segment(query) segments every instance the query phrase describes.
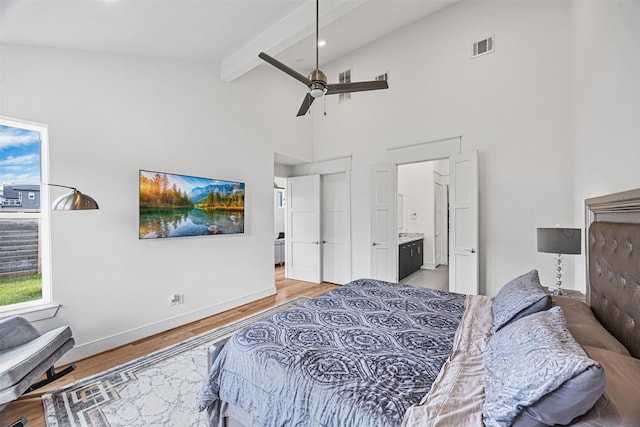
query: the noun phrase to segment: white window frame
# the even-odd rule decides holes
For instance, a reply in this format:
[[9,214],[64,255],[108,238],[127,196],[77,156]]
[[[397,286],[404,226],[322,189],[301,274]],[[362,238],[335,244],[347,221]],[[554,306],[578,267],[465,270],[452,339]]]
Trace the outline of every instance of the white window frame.
[[0,306],[0,318],[18,314],[24,315],[30,320],[38,320],[54,316],[59,306],[52,303],[51,257],[50,226],[50,217],[49,188],[45,183],[49,183],[49,150],[48,129],[47,125],[0,116],[0,125],[30,130],[40,133],[40,165],[41,170],[40,183],[40,213],[20,212],[12,213],[12,218],[21,219],[40,218],[39,238],[42,286],[42,299],[4,306]]

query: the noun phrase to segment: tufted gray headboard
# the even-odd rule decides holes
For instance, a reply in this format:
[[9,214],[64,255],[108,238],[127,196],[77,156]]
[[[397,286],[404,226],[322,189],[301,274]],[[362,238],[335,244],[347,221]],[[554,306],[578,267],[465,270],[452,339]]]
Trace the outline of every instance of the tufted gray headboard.
[[593,222],[589,229],[589,267],[590,303],[592,310],[598,319],[617,339],[623,343],[634,357],[640,358],[640,224],[633,224],[598,222]]
[[634,357],[640,358],[640,189],[627,192],[586,200],[588,230],[587,246],[588,264],[587,268],[588,288],[588,297],[592,310],[597,318],[610,333],[623,343]]

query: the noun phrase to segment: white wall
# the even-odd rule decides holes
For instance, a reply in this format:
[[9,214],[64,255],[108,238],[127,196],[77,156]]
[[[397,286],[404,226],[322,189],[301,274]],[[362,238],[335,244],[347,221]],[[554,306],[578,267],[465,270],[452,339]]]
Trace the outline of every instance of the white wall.
[[[640,1],[575,1],[573,5],[573,104],[573,138],[575,146],[575,193],[574,197],[575,223],[584,226],[584,199],[640,187],[640,49]],[[576,270],[577,284],[585,283],[584,256],[580,256]]]
[[[56,318],[38,323],[44,330],[62,324],[71,325],[77,344],[67,359],[76,359],[274,293],[273,250],[273,184],[275,151],[301,159],[311,160],[310,121],[296,120],[292,107],[300,97],[296,86],[261,67],[231,84],[221,82],[216,63],[163,59],[2,45],[0,114],[50,125],[50,182],[76,186],[99,201],[99,211],[52,212],[53,298],[61,307]],[[138,240],[138,169],[145,169],[246,182],[245,235]],[[168,298],[171,293],[184,293],[185,304],[170,308]],[[263,78],[269,78],[269,85],[263,85]]]
[[[398,193],[403,194],[404,204],[403,220],[405,232],[410,233],[429,233],[433,228],[432,224],[433,216],[433,163],[429,162],[416,163],[398,166],[397,180]],[[429,188],[431,188],[431,197],[429,197]]]
[[[370,269],[370,178],[373,164],[388,162],[387,148],[462,135],[462,151],[479,149],[480,191],[480,289],[482,293],[495,294],[506,281],[532,268],[539,268],[544,283],[553,283],[553,257],[536,253],[536,227],[559,223],[573,225],[573,170],[571,136],[571,3],[527,1],[511,2],[459,2],[432,16],[400,30],[325,68],[330,80],[335,80],[339,71],[352,67],[352,80],[367,80],[388,70],[389,90],[353,94],[352,101],[338,105],[336,97],[327,97],[327,117],[314,110],[314,160],[352,154],[352,216],[359,219],[353,223],[353,277],[368,276]],[[496,38],[496,52],[471,60],[472,43],[493,34]],[[567,274],[567,283],[573,284],[572,274]]]

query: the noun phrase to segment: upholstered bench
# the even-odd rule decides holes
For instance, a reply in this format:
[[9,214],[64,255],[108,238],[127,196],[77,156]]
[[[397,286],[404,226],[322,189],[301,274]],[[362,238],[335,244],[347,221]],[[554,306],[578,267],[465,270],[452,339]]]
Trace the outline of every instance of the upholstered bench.
[[[42,334],[25,318],[17,316],[0,320],[0,411],[10,402],[16,399],[24,393],[34,390],[59,378],[76,368],[72,365],[57,373],[54,370],[53,365],[63,354],[73,347],[74,343],[71,330],[67,325]],[[47,378],[39,382],[33,383],[46,372]]]

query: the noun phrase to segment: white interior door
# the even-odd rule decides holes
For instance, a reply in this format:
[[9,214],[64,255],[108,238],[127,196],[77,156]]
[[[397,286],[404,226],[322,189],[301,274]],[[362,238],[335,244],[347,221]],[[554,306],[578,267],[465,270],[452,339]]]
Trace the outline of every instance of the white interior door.
[[443,225],[442,230],[443,234],[442,245],[442,264],[447,265],[449,264],[449,238],[450,240],[449,231],[449,212],[448,208],[449,202],[449,185],[443,185],[442,198],[442,223]]
[[449,285],[450,291],[466,294],[478,294],[478,228],[479,220],[478,197],[478,175],[477,150],[450,156],[450,252]]
[[289,178],[287,188],[287,201],[288,205],[287,214],[286,247],[286,274],[288,278],[316,283],[320,283],[321,279],[320,222],[320,175],[310,175],[306,176]]
[[372,191],[371,240],[371,278],[396,282],[398,278],[397,267],[398,253],[396,219],[396,205],[397,165],[377,165],[374,169],[372,183]]
[[344,284],[351,280],[350,236],[350,201],[348,176],[346,172],[323,175],[321,180],[322,188],[322,280],[329,283]]
[[447,238],[443,233],[442,210],[443,210],[442,201],[443,186],[438,183],[434,183],[434,209],[435,213],[434,222],[434,244],[435,266],[442,264],[443,250],[443,237]]

